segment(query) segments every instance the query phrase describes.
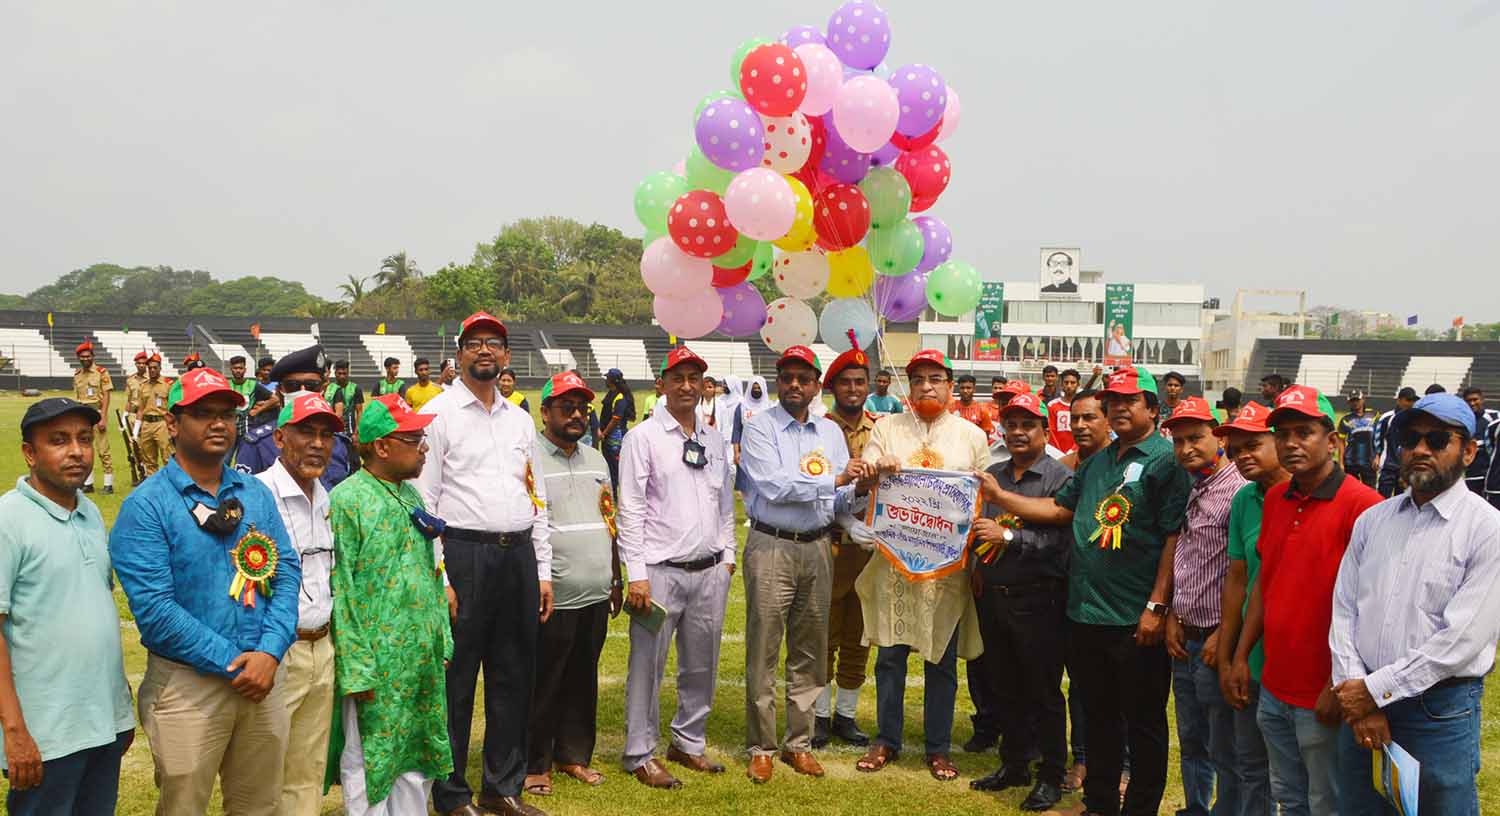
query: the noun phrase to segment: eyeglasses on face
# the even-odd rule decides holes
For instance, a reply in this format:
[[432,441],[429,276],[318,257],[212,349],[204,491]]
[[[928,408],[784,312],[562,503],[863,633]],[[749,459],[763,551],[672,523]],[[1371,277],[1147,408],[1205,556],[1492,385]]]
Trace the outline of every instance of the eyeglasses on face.
[[426,440],[426,434],[422,433],[413,435],[392,433],[388,435],[384,438],[416,447],[424,444]]
[[238,410],[234,408],[226,410],[218,410],[203,406],[190,406],[183,409],[183,413],[194,420],[200,422],[220,422],[231,423],[235,422],[238,416]]
[[498,352],[507,348],[507,342],[504,338],[496,337],[489,338],[473,338],[464,340],[461,345],[462,349],[467,352],[474,353],[486,348],[493,352]]
[[789,385],[797,384],[804,385],[810,385],[817,382],[818,378],[813,373],[783,372],[778,375],[778,382]]
[[552,409],[558,411],[563,417],[570,417],[576,414],[586,415],[589,407],[587,403],[579,403],[567,401],[559,401],[551,404]]
[[935,374],[926,376],[918,375],[913,375],[909,376],[909,380],[910,386],[914,388],[929,384],[935,387],[946,383],[948,379],[947,375],[939,375]]

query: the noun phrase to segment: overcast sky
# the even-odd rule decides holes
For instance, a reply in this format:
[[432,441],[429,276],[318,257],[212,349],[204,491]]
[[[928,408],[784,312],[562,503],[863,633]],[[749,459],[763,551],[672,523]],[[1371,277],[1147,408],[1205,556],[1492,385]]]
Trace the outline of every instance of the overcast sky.
[[[556,214],[641,233],[631,208],[634,186],[648,172],[671,167],[690,148],[692,111],[701,95],[727,85],[729,58],[740,40],[802,23],[825,24],[835,2],[413,2],[109,3],[3,0],[0,17],[0,242],[8,267],[0,291],[26,292],[71,269],[102,261],[208,269],[221,278],[274,273],[328,297],[347,274],[372,275],[385,255],[405,248],[426,271],[469,258],[474,245],[514,218]],[[1500,105],[1500,0],[1313,2],[960,2],[889,0],[893,39],[889,64],[932,63],[963,96],[963,123],[948,143],[955,179],[934,210],[955,232],[955,253],[994,279],[1034,279],[1041,245],[1082,246],[1083,265],[1125,282],[1203,282],[1210,296],[1231,297],[1237,287],[1308,287],[1312,302],[1421,314],[1424,324],[1500,319]]]

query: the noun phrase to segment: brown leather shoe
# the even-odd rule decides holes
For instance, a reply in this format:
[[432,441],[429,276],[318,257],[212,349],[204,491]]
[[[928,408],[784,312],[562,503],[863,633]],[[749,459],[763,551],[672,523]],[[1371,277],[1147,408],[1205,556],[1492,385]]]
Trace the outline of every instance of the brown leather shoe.
[[726,769],[723,765],[708,759],[706,755],[695,755],[689,754],[672,744],[665,755],[667,759],[696,771],[713,774],[723,773]]
[[446,812],[445,816],[487,816],[486,811],[481,809],[471,802]]
[[771,755],[767,754],[757,754],[752,756],[747,769],[747,776],[754,784],[764,784],[772,778],[774,766]]
[[781,751],[780,760],[794,769],[797,773],[817,777],[824,776],[825,771],[810,752],[803,752]]
[[659,789],[676,789],[682,787],[683,783],[674,777],[660,760],[654,757],[633,772],[636,779],[649,787]]
[[496,796],[488,794],[481,794],[478,798],[478,805],[485,811],[502,816],[546,816],[545,812],[522,801],[521,796]]

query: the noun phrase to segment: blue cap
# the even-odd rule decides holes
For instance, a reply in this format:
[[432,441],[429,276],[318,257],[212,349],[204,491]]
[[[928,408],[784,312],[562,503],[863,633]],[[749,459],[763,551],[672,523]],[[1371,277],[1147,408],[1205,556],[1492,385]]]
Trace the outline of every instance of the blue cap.
[[1421,398],[1409,409],[1398,414],[1393,423],[1393,431],[1400,432],[1414,417],[1416,413],[1424,413],[1441,423],[1456,427],[1465,431],[1470,439],[1476,435],[1476,418],[1473,410],[1466,401],[1456,395],[1445,393],[1434,393]]
[[607,380],[623,380],[623,372],[617,368],[611,368],[606,372],[605,376]]

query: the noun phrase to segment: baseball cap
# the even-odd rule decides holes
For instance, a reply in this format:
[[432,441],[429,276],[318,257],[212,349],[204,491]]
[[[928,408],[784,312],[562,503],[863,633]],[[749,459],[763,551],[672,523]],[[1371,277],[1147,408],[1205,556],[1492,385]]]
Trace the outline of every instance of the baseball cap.
[[1262,433],[1269,432],[1270,428],[1267,421],[1270,414],[1270,410],[1256,402],[1252,401],[1243,405],[1231,421],[1217,426],[1212,432],[1217,436],[1224,437],[1232,430],[1239,430],[1254,433]]
[[576,391],[582,391],[590,402],[595,398],[594,392],[590,389],[579,375],[571,371],[563,371],[552,376],[543,386],[540,400],[543,405],[547,404],[551,399]]
[[1365,396],[1364,392],[1358,389],[1353,389],[1347,396],[1347,400],[1349,401],[1364,400]]
[[245,406],[246,400],[244,396],[232,388],[224,375],[211,368],[201,367],[189,370],[174,382],[169,392],[168,409],[189,405],[214,394],[223,393],[233,396],[236,406]]
[[437,417],[433,414],[420,414],[413,412],[409,404],[397,394],[387,394],[379,397],[369,403],[362,412],[357,426],[357,440],[361,443],[373,442],[392,433],[414,431],[423,429]]
[[290,396],[280,411],[277,421],[277,428],[300,423],[316,416],[327,416],[333,419],[339,431],[344,431],[345,425],[333,408],[321,395],[311,392],[300,392]]
[[604,374],[607,381],[623,381],[624,377],[623,372],[617,368],[611,368]]
[[1041,419],[1046,419],[1048,415],[1047,410],[1036,395],[1029,391],[1017,393],[999,412],[1002,418],[1009,412],[1013,410],[1022,410]]
[[1006,382],[1001,388],[999,393],[1010,393],[1018,395],[1032,394],[1032,389],[1030,385],[1027,381],[1019,379],[1014,379]]
[[778,372],[785,363],[792,361],[799,361],[810,366],[821,375],[822,367],[816,355],[809,347],[801,345],[793,345],[786,349],[776,363],[776,368]]
[[1476,418],[1472,408],[1461,397],[1448,393],[1434,393],[1423,397],[1414,404],[1412,408],[1397,414],[1392,424],[1392,431],[1400,433],[1418,413],[1426,414],[1438,422],[1464,430],[1469,437],[1473,438],[1476,433]]
[[481,311],[473,314],[463,320],[459,334],[460,341],[470,330],[483,327],[491,328],[498,332],[500,336],[508,338],[507,329],[499,319],[485,312]]
[[923,349],[912,356],[904,369],[909,376],[914,368],[919,364],[928,363],[939,365],[951,374],[952,370],[952,365],[947,355],[936,349]]
[[1336,422],[1332,407],[1326,397],[1313,387],[1302,385],[1293,385],[1284,390],[1275,400],[1275,406],[1268,418],[1268,425],[1276,426],[1278,416],[1286,418],[1292,413],[1314,418],[1325,418],[1332,422]]
[[868,369],[869,365],[868,358],[861,349],[851,349],[840,354],[830,365],[824,374],[824,382],[830,382],[844,370],[853,367]]
[[708,364],[698,355],[686,346],[680,346],[673,349],[665,358],[659,370],[659,374],[664,376],[667,371],[681,364],[693,364],[698,366],[700,371],[707,372]]
[[1217,425],[1217,419],[1213,414],[1207,401],[1201,397],[1191,396],[1181,400],[1167,419],[1162,422],[1163,427],[1171,427],[1174,423],[1190,420],[1208,422]]
[[1155,379],[1148,370],[1140,366],[1121,368],[1108,375],[1105,386],[1100,392],[1127,395],[1146,393],[1159,394]]
[[94,348],[92,342],[86,340],[75,347],[75,354],[80,354],[86,351],[92,352]]
[[23,437],[32,426],[43,423],[67,414],[76,412],[81,414],[92,424],[97,424],[102,417],[96,409],[69,398],[61,397],[41,399],[28,407],[21,421],[20,426]]

